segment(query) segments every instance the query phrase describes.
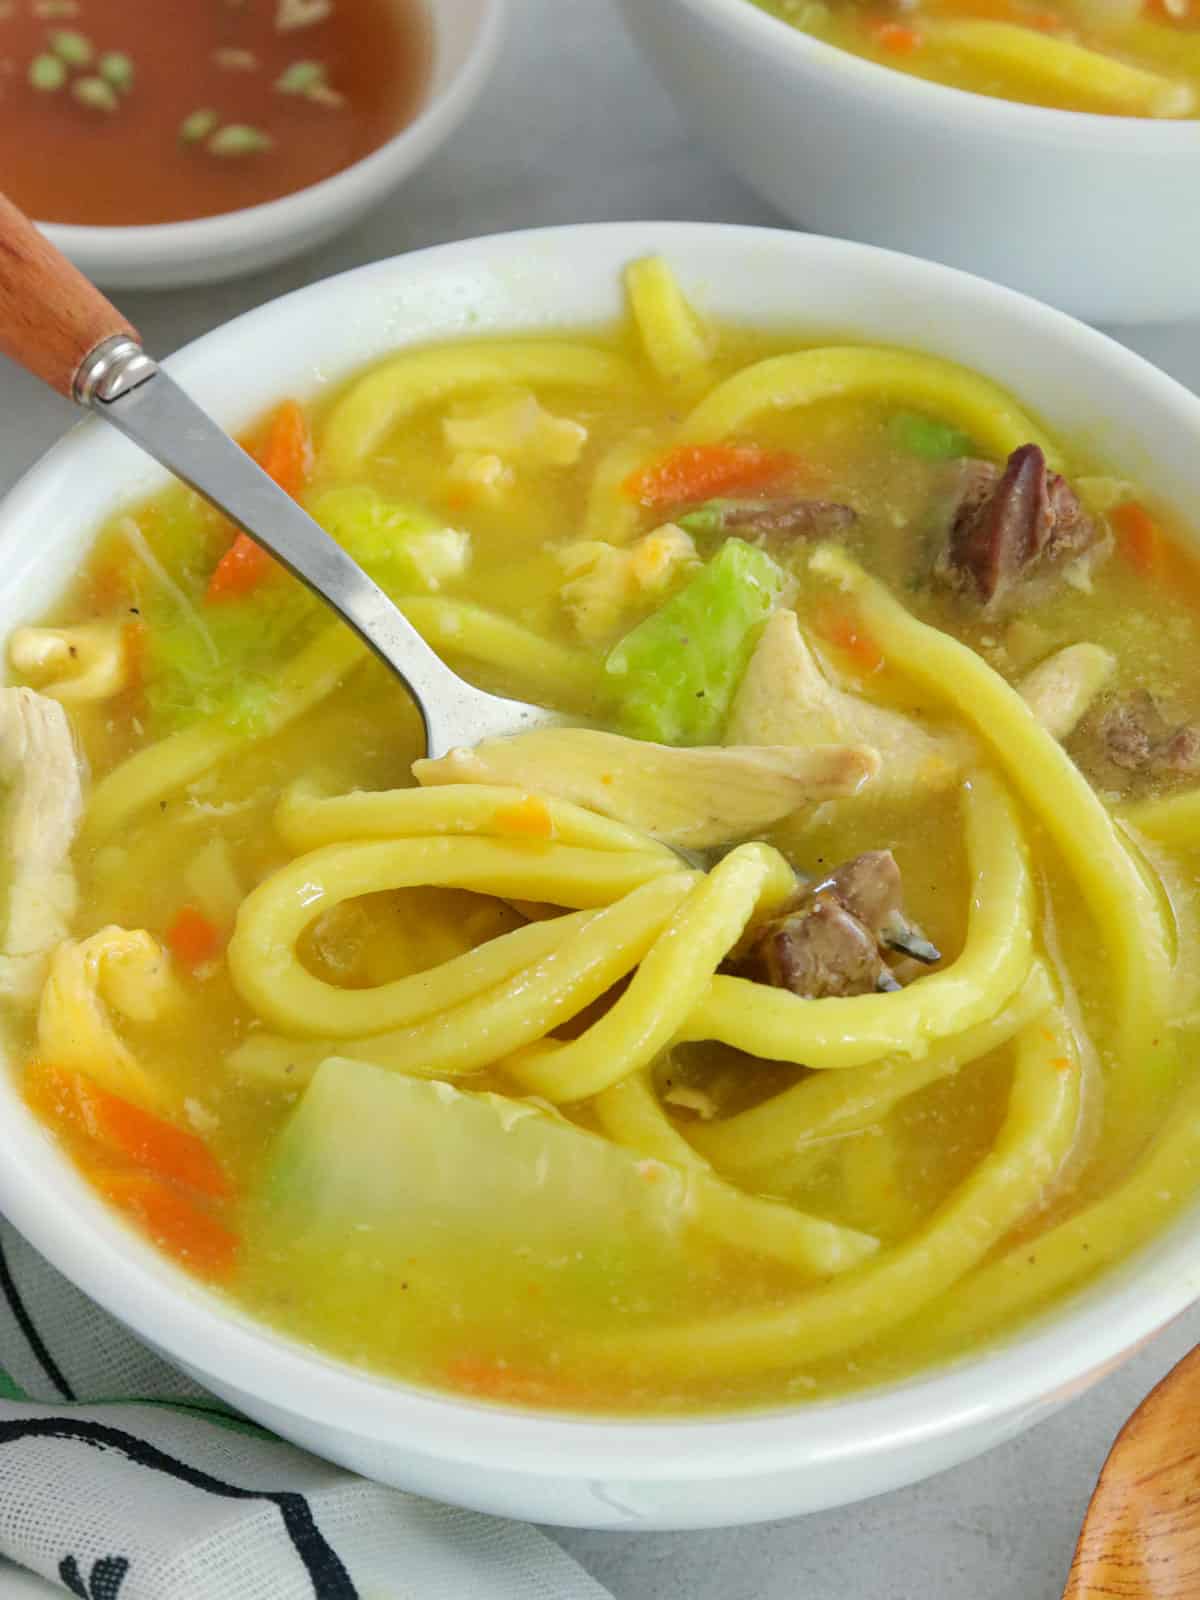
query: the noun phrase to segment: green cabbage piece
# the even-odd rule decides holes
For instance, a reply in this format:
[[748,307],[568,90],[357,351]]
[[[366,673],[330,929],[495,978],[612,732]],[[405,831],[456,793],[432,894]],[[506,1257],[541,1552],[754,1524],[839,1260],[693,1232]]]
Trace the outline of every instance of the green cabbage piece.
[[[673,1304],[697,1269],[696,1251],[686,1249],[693,1201],[688,1172],[647,1160],[527,1102],[396,1073],[362,1061],[333,1057],[323,1062],[274,1142],[247,1212],[249,1267],[294,1284],[336,1262],[336,1297],[369,1311],[374,1299],[398,1325],[407,1313],[421,1318],[428,1338],[430,1319],[447,1318],[457,1339],[518,1331],[536,1296],[537,1315],[562,1326],[585,1326]],[[403,1299],[395,1290],[412,1284],[414,1295]]]
[[274,686],[282,662],[312,635],[320,618],[316,602],[295,579],[285,576],[263,585],[257,593],[187,610],[180,604],[157,602],[149,607],[145,657],[145,696],[156,731],[171,731],[203,717],[218,716],[232,729],[254,735],[264,724],[274,697]]
[[417,505],[390,501],[368,486],[350,486],[327,489],[312,498],[307,507],[311,516],[391,595],[434,591],[463,572],[469,561],[469,535],[443,525]]
[[626,734],[656,742],[681,745],[717,743],[737,685],[750,659],[760,625],[779,602],[786,581],[784,572],[764,551],[736,538],[727,540],[707,564],[671,600],[621,639],[607,657],[606,671],[614,685],[620,723]]
[[[254,735],[265,723],[280,666],[311,637],[323,616],[321,606],[300,583],[286,574],[275,574],[251,593],[208,603],[204,597],[212,566],[212,526],[195,500],[175,495],[164,501],[154,522],[154,548],[181,588],[172,595],[148,577],[138,587],[144,597],[140,609],[148,626],[145,656],[146,699],[156,733],[168,732],[201,718],[218,716],[232,729]],[[326,489],[312,497],[307,510],[391,596],[434,591],[464,571],[469,559],[469,536],[445,526],[419,506],[391,501],[365,485]]]

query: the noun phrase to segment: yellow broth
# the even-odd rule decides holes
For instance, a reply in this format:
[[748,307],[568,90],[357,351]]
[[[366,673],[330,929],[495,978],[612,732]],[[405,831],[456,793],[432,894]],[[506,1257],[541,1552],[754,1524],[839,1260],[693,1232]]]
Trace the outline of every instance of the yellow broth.
[[[1065,1159],[972,1271],[886,1331],[852,1309],[838,1346],[713,1367],[641,1357],[636,1337],[765,1314],[877,1271],[871,1260],[827,1282],[757,1250],[754,1238],[699,1228],[686,1181],[667,1161],[614,1167],[601,1106],[590,1098],[559,1104],[549,1141],[571,1124],[594,1134],[575,1182],[548,1154],[543,1205],[528,1170],[506,1208],[505,1174],[454,1141],[455,1171],[438,1165],[437,1136],[394,1150],[431,1187],[390,1233],[371,1212],[313,1215],[301,1191],[279,1208],[275,1144],[305,1094],[304,1050],[261,1073],[236,1066],[237,1050],[271,1028],[239,992],[223,953],[243,898],[294,856],[273,821],[280,796],[299,778],[329,794],[410,787],[421,731],[402,689],[366,657],[331,692],[280,732],[262,732],[281,668],[330,624],[277,572],[232,600],[211,595],[232,531],[193,495],[173,489],[106,527],[49,623],[109,622],[122,628],[139,670],[118,696],[70,709],[95,785],[137,752],[208,719],[237,731],[236,751],[104,831],[89,818],[74,858],[82,893],[71,936],[80,940],[112,924],[146,931],[172,949],[179,994],[159,1021],[115,1020],[127,1048],[159,1085],[165,1117],[204,1142],[230,1181],[230,1193],[189,1198],[237,1247],[217,1271],[173,1243],[171,1218],[125,1206],[166,1248],[268,1323],[372,1371],[493,1399],[580,1411],[662,1413],[754,1406],[855,1390],[973,1350],[1135,1245],[1192,1192],[1194,1091],[1172,1052],[1197,1004],[1195,842],[1132,836],[1172,908],[1179,952],[1149,1066],[1122,1056],[1109,930],[1101,930],[1038,814],[1019,803],[1036,882],[1035,941],[1062,986],[1078,1049],[1083,1102]],[[465,384],[385,431],[349,476],[331,465],[331,424],[360,378],[312,407],[315,463],[302,495],[314,507],[331,487],[365,488],[469,536],[469,561],[438,581],[437,597],[485,607],[592,670],[599,687],[610,647],[662,601],[632,598],[603,633],[583,638],[563,600],[563,552],[602,508],[615,544],[640,538],[664,519],[629,493],[625,474],[671,450],[689,407],[736,372],[803,347],[795,337],[709,329],[702,368],[664,381],[632,326],[569,338],[570,348],[621,357],[617,381],[585,389],[568,382]],[[1118,658],[1108,698],[1147,688],[1180,720],[1197,715],[1200,579],[1172,510],[1068,448],[1063,470],[1109,505],[1116,546],[1088,576],[1005,618],[988,617],[928,582],[930,509],[947,463],[913,451],[912,408],[870,392],[775,411],[734,443],[794,453],[820,498],[850,503],[860,515],[845,543],[911,612],[967,645],[1009,683],[1063,645],[1095,641]],[[995,1047],[848,1133],[832,1134],[729,1182],[876,1239],[881,1263],[918,1241],[994,1147],[1014,1088],[1013,1046]],[[958,787],[902,800],[877,799],[861,797],[802,810],[767,833],[797,869],[818,876],[862,850],[892,849],[903,873],[906,908],[952,965],[964,947],[971,888]],[[545,914],[535,906],[456,888],[417,887],[364,894],[307,929],[299,949],[307,971],[356,993],[441,963]],[[796,578],[790,599],[827,669],[844,688],[943,728],[963,720],[856,624],[852,600],[811,578],[811,541],[771,544],[772,558]],[[689,1139],[820,1074],[707,1039],[677,1044],[653,1061],[650,1082],[670,1129]],[[502,481],[452,442],[444,423],[491,416],[532,389],[544,411],[587,430],[574,462],[503,461]],[[35,1015],[13,1015],[10,1029],[32,1102],[104,1192],[138,1160],[46,1090]],[[520,663],[450,657],[484,685],[556,702],[563,684]],[[209,621],[225,655],[189,705],[189,636]],[[360,1121],[343,1152],[349,1193],[392,1136]],[[529,1105],[527,1086],[496,1060],[455,1081]],[[211,953],[180,941],[178,918],[186,905],[218,933]],[[621,985],[558,1032],[576,1037],[614,1001]],[[578,1247],[564,1252],[553,1215],[561,1203],[578,1231]],[[589,705],[568,694],[572,712],[612,718],[601,687]],[[634,1173],[654,1192],[648,1212],[630,1188]],[[852,1085],[871,1064],[823,1073]],[[522,843],[532,862],[548,848],[536,831]],[[1111,809],[1139,797],[1116,789],[1100,794]],[[1141,1082],[1132,1119],[1125,1080]],[[1088,766],[1087,732],[1070,744]],[[1164,1129],[1183,1144],[1162,1154]],[[594,500],[598,472],[612,492]],[[696,537],[706,557],[721,541]]]
[[1035,0],[912,0],[911,4],[880,5],[864,0],[751,0],[781,21],[835,46],[910,75],[988,96],[1071,111],[1142,117],[1194,117],[1200,113],[1200,14],[1193,0],[1167,5],[1151,0],[1101,7],[1073,3],[1041,5]]

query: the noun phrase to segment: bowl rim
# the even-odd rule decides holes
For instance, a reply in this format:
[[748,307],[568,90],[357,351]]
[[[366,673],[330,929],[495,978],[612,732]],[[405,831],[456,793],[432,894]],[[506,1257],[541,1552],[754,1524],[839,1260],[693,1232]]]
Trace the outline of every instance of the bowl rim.
[[[0,1205],[28,1241],[83,1292],[203,1382],[225,1385],[287,1417],[430,1459],[476,1465],[531,1479],[553,1472],[581,1479],[712,1481],[883,1456],[1007,1418],[1032,1421],[1056,1401],[1075,1393],[1200,1298],[1200,1266],[1192,1204],[1145,1244],[1045,1319],[1020,1326],[1003,1344],[864,1393],[743,1413],[656,1417],[571,1416],[479,1402],[369,1373],[273,1329],[176,1268],[123,1223],[83,1181],[22,1101],[13,1073],[0,1065]],[[169,357],[165,366],[186,378],[188,366],[231,346],[252,323],[304,322],[305,307],[339,288],[365,301],[373,279],[394,288],[396,272],[442,270],[478,255],[497,267],[536,254],[565,267],[581,249],[627,261],[651,248],[694,259],[702,274],[704,245],[730,242],[754,261],[764,249],[793,256],[798,273],[882,264],[906,289],[970,299],[1106,361],[1116,384],[1122,372],[1152,404],[1200,432],[1200,398],[1110,337],[1026,296],[949,267],[868,245],[781,230],[719,223],[617,222],[549,227],[457,241],[368,264],[303,287],[221,325]],[[42,495],[104,426],[89,418],[36,462],[0,502],[0,535],[36,518]]]
[[761,53],[794,61],[843,74],[850,88],[875,101],[891,99],[897,111],[982,124],[995,134],[1044,138],[1144,153],[1200,153],[1200,107],[1193,118],[1162,118],[1130,117],[1041,106],[983,94],[915,76],[862,57],[821,40],[761,8],[754,0],[623,0],[627,7],[673,5],[698,13],[730,35],[740,35]]
[[[435,89],[431,78],[416,114],[380,145],[330,176],[269,201],[207,216],[171,222],[118,225],[93,225],[35,220],[38,227],[68,257],[132,257],[144,254],[148,261],[187,260],[262,245],[293,233],[303,233],[318,212],[329,216],[358,196],[381,193],[427,158],[465,117],[484,86],[496,60],[507,22],[509,0],[478,0],[478,18],[464,55],[448,79]],[[435,73],[439,16],[459,15],[453,0],[419,0],[426,10],[431,34],[431,74]]]

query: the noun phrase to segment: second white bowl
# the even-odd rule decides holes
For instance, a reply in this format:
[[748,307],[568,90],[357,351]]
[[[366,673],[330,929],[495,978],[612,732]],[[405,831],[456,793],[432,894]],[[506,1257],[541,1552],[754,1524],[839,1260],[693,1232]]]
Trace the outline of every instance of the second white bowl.
[[1200,315],[1200,120],[1154,121],[1053,110],[972,94],[896,72],[830,46],[786,25],[746,0],[622,0],[630,28],[673,98],[733,169],[792,220],[806,228],[894,248],[990,277],[1094,322],[1165,322]]

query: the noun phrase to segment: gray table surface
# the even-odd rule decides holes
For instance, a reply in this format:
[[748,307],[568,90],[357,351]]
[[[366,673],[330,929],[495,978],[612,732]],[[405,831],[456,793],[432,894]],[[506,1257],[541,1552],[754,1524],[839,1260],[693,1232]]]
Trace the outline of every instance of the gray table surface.
[[[682,123],[632,49],[608,0],[513,0],[514,22],[497,74],[467,126],[390,202],[354,231],[308,258],[232,285],[125,297],[124,307],[157,353],[165,353],[225,320],[287,290],[361,263],[459,237],[551,223],[638,218],[700,219],[779,225],[779,217],[718,166]],[[784,1523],[710,1533],[638,1534],[559,1532],[554,1536],[621,1600],[959,1600],[1058,1600],[1085,1503],[1109,1444],[1124,1418],[1159,1377],[1200,1337],[1199,1308],[1098,1388],[1022,1438],[970,1464],[913,1488],[857,1506]],[[0,492],[73,420],[68,406],[7,366],[0,373]],[[1200,390],[1200,325],[1136,330],[1125,341],[1189,386]],[[0,1571],[0,1595],[50,1593],[11,1572]]]

